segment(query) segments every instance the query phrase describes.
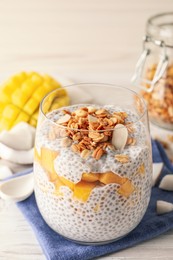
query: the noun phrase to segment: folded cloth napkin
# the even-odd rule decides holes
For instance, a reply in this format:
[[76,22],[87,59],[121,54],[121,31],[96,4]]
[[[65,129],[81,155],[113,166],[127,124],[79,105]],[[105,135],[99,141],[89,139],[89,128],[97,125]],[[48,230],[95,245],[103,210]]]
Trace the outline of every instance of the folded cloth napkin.
[[[149,206],[146,213],[141,222],[134,230],[125,237],[115,242],[106,245],[96,246],[88,246],[76,244],[72,242],[67,240],[60,235],[53,231],[45,222],[40,214],[36,203],[34,193],[29,198],[22,202],[18,203],[18,206],[32,227],[35,234],[41,246],[46,257],[51,260],[83,260],[92,259],[96,257],[115,252],[133,246],[142,242],[153,238],[173,228],[173,212],[158,216],[156,213],[156,200],[164,200],[173,203],[173,192],[168,192],[162,190],[155,186],[152,190],[152,194]],[[152,142],[153,154],[153,162],[164,162],[165,164],[164,168],[162,172],[162,177],[170,171],[168,170],[172,170],[172,165],[168,159],[161,145],[154,141]]]

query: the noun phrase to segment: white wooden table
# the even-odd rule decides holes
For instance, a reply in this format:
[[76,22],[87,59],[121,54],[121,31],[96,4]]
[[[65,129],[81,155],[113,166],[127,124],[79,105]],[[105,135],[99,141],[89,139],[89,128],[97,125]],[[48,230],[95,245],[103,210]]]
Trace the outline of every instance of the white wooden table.
[[[134,68],[137,58],[140,53],[142,44],[141,39],[144,33],[144,29],[145,23],[148,17],[156,13],[173,10],[173,0],[147,0],[143,1],[133,0],[85,0],[30,0],[26,1],[18,0],[0,0],[0,74],[4,76],[12,72],[28,69],[40,71],[46,71],[47,73],[62,74],[76,82],[93,82],[116,83],[120,85],[128,85],[130,77]],[[20,212],[14,204],[5,203],[0,199],[0,259],[7,260],[41,260],[45,258],[37,241],[30,227]],[[173,259],[173,231],[170,232],[150,241],[141,244],[137,246],[99,259],[115,260],[159,259],[164,260]]]

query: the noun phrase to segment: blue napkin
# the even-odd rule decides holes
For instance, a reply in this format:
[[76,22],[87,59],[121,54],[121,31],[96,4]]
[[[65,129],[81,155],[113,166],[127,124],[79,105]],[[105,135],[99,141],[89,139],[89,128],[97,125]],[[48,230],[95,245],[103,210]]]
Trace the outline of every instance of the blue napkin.
[[[54,260],[83,260],[92,259],[96,257],[105,255],[111,253],[133,246],[142,242],[153,238],[173,228],[173,212],[169,213],[159,216],[157,216],[156,211],[156,200],[164,200],[173,203],[173,192],[169,192],[161,190],[157,187],[152,188],[152,194],[148,209],[140,224],[128,235],[120,240],[106,245],[96,246],[91,246],[79,245],[69,241],[65,239],[60,235],[59,235],[49,228],[49,227],[45,222],[40,214],[36,203],[34,193],[26,200],[22,202],[18,203],[18,206],[31,226],[40,244],[47,259]],[[172,165],[164,152],[163,148],[158,142],[152,141],[153,155],[153,162],[164,162],[165,164],[162,174],[161,178],[166,174],[173,170],[173,165]]]

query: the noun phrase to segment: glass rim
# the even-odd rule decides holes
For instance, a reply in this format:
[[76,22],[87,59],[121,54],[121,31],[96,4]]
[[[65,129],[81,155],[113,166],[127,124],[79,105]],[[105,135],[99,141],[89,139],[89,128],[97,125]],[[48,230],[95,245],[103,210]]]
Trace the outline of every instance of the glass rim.
[[[150,17],[147,21],[147,26],[152,26],[157,29],[160,30],[160,25],[156,23],[156,20],[163,17],[169,16],[173,16],[173,12],[162,12],[164,13],[159,13]],[[169,48],[173,48],[173,45],[167,44],[164,45]],[[147,32],[148,34],[148,30],[147,28]],[[170,22],[171,24],[171,21]]]
[[[98,132],[102,133],[106,131],[112,131],[116,130],[114,128],[102,130],[93,130],[83,129],[71,128],[66,126],[62,126],[62,125],[55,122],[48,117],[47,116],[45,112],[44,114],[43,108],[43,104],[47,97],[53,93],[61,90],[62,89],[67,89],[74,86],[93,85],[100,86],[98,85],[105,86],[115,88],[124,89],[122,90],[128,91],[135,95],[135,96],[139,98],[142,103],[144,111],[143,111],[142,115],[139,116],[138,120],[135,120],[135,121],[128,124],[128,126],[131,126],[137,124],[147,113],[147,106],[142,96],[141,96],[133,90],[130,89],[130,88],[122,86],[116,84],[102,83],[93,83],[89,82],[87,83],[76,83],[61,87],[51,91],[44,96],[40,103],[39,109],[44,118],[49,121],[54,125],[58,126],[63,129],[67,129],[73,131],[84,132],[82,131],[94,132]],[[56,110],[62,109],[67,106],[63,106],[59,108]],[[118,127],[117,129],[124,128],[122,127]],[[50,113],[55,110],[53,110],[48,113]],[[88,105],[90,104],[85,104]]]

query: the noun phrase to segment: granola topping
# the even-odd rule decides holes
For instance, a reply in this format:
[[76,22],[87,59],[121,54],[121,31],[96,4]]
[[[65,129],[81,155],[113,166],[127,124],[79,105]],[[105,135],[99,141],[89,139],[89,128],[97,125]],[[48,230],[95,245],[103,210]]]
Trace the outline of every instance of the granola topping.
[[[62,142],[62,146],[71,146],[72,152],[79,153],[82,158],[90,157],[90,155],[98,161],[106,152],[106,148],[113,149],[124,149],[127,141],[128,136],[128,132],[126,127],[126,119],[128,118],[128,114],[123,111],[117,112],[113,111],[112,113],[106,109],[102,108],[98,108],[90,106],[86,107],[80,107],[73,111],[69,111],[68,108],[62,110],[63,114],[57,121],[57,123],[65,127],[66,134],[67,138]],[[128,142],[128,145],[133,144],[134,146],[134,142]],[[132,125],[130,129],[130,132],[132,132]],[[52,134],[52,139],[56,136]],[[121,129],[117,130],[120,125]]]
[[127,155],[122,154],[119,154],[115,155],[115,158],[118,162],[123,163],[128,163],[129,161],[129,156]]
[[65,114],[64,116],[60,118],[57,122],[58,124],[62,124],[66,123],[70,120],[71,116],[69,114]]

